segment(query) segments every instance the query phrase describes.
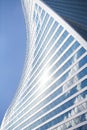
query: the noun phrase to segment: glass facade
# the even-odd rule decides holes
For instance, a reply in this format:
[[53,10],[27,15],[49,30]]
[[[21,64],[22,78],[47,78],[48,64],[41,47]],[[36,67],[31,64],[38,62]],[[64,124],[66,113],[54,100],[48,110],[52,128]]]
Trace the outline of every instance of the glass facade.
[[87,40],[87,21],[86,23],[87,19],[87,12],[86,14],[87,10],[87,1],[85,0],[83,3],[83,0],[75,0],[71,1],[67,0],[42,0],[42,1],[55,11],[57,13],[66,21],[85,39]]
[[3,121],[2,126],[2,130],[48,130],[46,129],[53,130],[86,130],[87,124],[87,44],[85,40],[76,32],[62,19],[56,14],[48,7],[42,2],[37,0],[36,1],[30,0],[25,0],[22,2],[26,21],[27,35],[28,41],[27,39],[28,49],[27,56],[25,66],[24,76],[15,98],[12,104],[8,110]]

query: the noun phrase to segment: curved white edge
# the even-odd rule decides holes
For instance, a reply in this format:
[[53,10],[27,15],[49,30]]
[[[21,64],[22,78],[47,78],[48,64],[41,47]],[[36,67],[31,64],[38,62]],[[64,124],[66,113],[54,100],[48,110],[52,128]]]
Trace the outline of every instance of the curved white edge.
[[36,3],[40,6],[45,10],[48,12],[46,13],[48,13],[52,16],[53,16],[56,21],[58,21],[58,23],[59,23],[67,30],[68,30],[69,33],[73,36],[74,36],[74,37],[87,51],[87,41],[85,39],[84,40],[82,36],[79,36],[81,35],[77,33],[68,23],[55,12],[49,7],[41,1],[39,0],[34,0],[35,2]]

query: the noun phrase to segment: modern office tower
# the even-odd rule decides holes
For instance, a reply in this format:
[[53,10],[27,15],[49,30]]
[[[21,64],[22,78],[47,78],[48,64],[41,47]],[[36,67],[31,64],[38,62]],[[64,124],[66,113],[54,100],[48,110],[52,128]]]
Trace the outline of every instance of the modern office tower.
[[[68,1],[70,0],[45,0],[41,1],[37,0],[23,0],[22,4],[23,6],[24,14],[26,23],[27,37],[27,46],[25,66],[21,82],[15,97],[5,116],[3,120],[2,126],[2,130],[61,130],[87,130],[87,43],[86,38],[87,38],[85,33],[87,30],[86,18],[84,18],[85,14],[85,5],[87,5],[87,1],[83,1],[83,3],[81,7],[81,0],[79,2],[79,6],[77,6],[78,0]],[[79,7],[83,10],[80,13]],[[82,17],[84,19],[78,19]],[[82,7],[84,5],[84,10]],[[84,11],[84,16],[82,15]],[[58,6],[59,3],[59,8]]]

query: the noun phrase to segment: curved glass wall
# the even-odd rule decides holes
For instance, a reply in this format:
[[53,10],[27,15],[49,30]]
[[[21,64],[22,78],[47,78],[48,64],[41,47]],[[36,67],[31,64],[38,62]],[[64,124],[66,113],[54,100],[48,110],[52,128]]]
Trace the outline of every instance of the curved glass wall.
[[[75,31],[75,35],[70,31],[68,27],[69,25],[66,26],[63,20],[62,24],[61,24],[59,16],[56,20],[53,14],[52,16],[49,8],[45,9],[45,5],[40,3],[36,0],[37,1],[24,1],[23,5],[26,13],[26,20],[29,21],[28,26],[30,30],[30,41],[31,51],[32,57],[30,54],[32,66],[31,65],[30,75],[26,79],[22,87],[24,87],[19,94],[21,99],[17,101],[13,112],[11,111],[10,115],[6,121],[3,127],[4,130],[22,130],[20,129],[27,130],[44,130],[48,129],[57,130],[67,130],[71,129],[80,130],[84,130],[87,123],[87,48],[83,44],[82,40],[81,42],[75,38],[76,33]],[[26,70],[26,74],[27,74],[29,70]]]

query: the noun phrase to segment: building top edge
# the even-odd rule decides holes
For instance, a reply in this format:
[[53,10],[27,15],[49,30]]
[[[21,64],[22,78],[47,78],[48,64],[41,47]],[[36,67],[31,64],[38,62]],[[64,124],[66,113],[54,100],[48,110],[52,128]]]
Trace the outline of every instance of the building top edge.
[[87,41],[87,12],[86,14],[87,10],[87,1],[84,1],[84,2],[81,0],[80,1],[76,0],[71,1],[67,0],[66,1],[64,0],[60,1],[62,0],[53,0],[55,1],[49,0],[40,0],[42,1],[47,5],[59,15],[69,24]]
[[81,44],[87,51],[87,41],[77,32],[75,32],[77,31],[73,29],[75,28],[73,28],[60,16],[53,10],[42,1],[38,0],[33,1],[44,9],[48,11],[51,16],[54,16],[55,20],[59,22],[60,23],[62,23],[60,24],[65,26],[63,27],[67,30],[68,30],[69,33],[74,36],[75,39],[80,43],[81,43]]

